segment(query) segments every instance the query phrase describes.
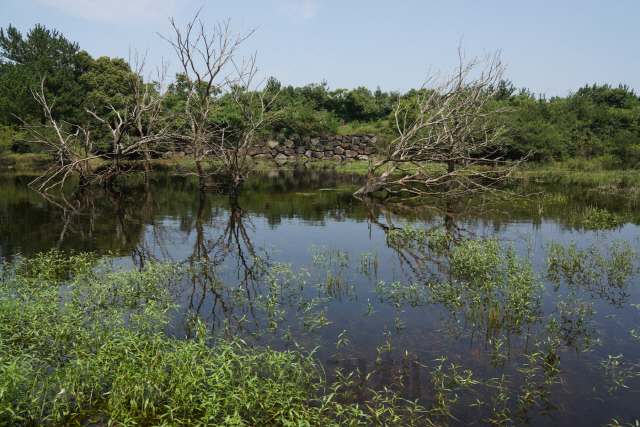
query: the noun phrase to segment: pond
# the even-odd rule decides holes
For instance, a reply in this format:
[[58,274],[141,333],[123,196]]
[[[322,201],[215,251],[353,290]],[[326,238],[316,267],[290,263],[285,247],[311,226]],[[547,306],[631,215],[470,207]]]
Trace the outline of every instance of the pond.
[[[231,207],[225,196],[199,195],[196,180],[159,170],[150,183],[135,180],[111,194],[96,190],[68,191],[46,198],[28,189],[29,175],[0,174],[0,257],[6,261],[55,249],[68,253],[92,251],[115,260],[124,268],[139,268],[159,260],[183,263],[198,271],[172,293],[181,306],[168,332],[189,338],[195,318],[204,320],[213,333],[243,335],[256,344],[282,350],[296,345],[315,353],[330,378],[351,373],[373,391],[390,387],[432,409],[432,421],[454,425],[482,424],[581,425],[634,425],[640,414],[640,294],[638,290],[640,198],[632,194],[603,193],[589,188],[556,188],[539,184],[517,189],[530,194],[527,198],[494,199],[488,196],[456,203],[434,200],[411,204],[364,202],[351,196],[364,182],[360,176],[326,170],[273,170],[246,181],[236,207]],[[367,397],[354,385],[353,400],[362,402]]]

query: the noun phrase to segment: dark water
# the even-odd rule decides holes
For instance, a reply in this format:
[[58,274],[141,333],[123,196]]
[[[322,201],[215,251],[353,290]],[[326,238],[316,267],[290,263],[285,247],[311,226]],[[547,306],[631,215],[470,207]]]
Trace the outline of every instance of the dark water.
[[[115,257],[125,268],[138,268],[157,259],[190,264],[201,271],[174,292],[181,306],[171,331],[180,336],[189,335],[195,316],[207,321],[213,332],[246,334],[259,344],[281,349],[296,344],[315,352],[330,376],[339,367],[345,372],[373,373],[366,382],[370,388],[400,387],[404,396],[434,407],[437,394],[447,397],[449,416],[433,419],[453,425],[504,423],[540,425],[598,425],[634,423],[640,416],[640,298],[635,270],[616,282],[609,276],[578,280],[565,275],[554,281],[546,275],[537,320],[514,328],[476,320],[464,307],[413,300],[408,295],[390,292],[380,282],[422,285],[452,280],[442,263],[423,247],[389,242],[389,231],[405,227],[448,231],[455,239],[496,237],[505,247],[512,244],[519,256],[530,260],[537,274],[545,274],[545,251],[550,239],[600,251],[602,260],[580,259],[577,264],[605,265],[611,247],[624,238],[637,252],[640,209],[635,195],[604,194],[585,188],[530,188],[528,192],[545,191],[529,199],[494,202],[480,198],[466,204],[438,202],[412,206],[363,202],[351,196],[363,178],[332,172],[275,170],[246,182],[237,207],[232,209],[225,197],[198,194],[196,181],[159,171],[151,183],[134,180],[111,195],[100,191],[68,191],[45,198],[28,189],[29,176],[0,174],[0,257],[7,261],[19,254],[30,256],[53,248],[64,251],[91,251]],[[552,335],[548,333],[552,319],[558,323]],[[474,379],[467,389],[461,378]],[[639,257],[630,255],[637,267]]]

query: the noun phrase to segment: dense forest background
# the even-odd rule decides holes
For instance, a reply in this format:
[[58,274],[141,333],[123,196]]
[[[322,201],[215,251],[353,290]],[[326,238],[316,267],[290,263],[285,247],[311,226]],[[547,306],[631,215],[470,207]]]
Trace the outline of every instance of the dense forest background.
[[[70,124],[91,125],[91,116],[86,113],[86,109],[97,111],[107,102],[117,106],[128,89],[133,66],[123,59],[104,57],[94,59],[76,43],[65,39],[61,33],[38,25],[24,36],[13,27],[0,30],[0,155],[10,153],[42,153],[46,148],[30,141],[23,124],[46,124],[42,109],[34,99],[31,91],[41,86],[48,100],[54,100],[54,114],[57,120]],[[570,158],[598,159],[609,168],[631,168],[640,164],[640,97],[627,85],[587,84],[564,97],[537,96],[525,88],[518,89],[509,80],[502,80],[490,108],[509,107],[513,127],[503,156],[516,159],[533,150],[532,160],[537,162],[560,161]],[[395,134],[393,108],[396,102],[410,102],[420,91],[414,88],[405,93],[373,91],[365,87],[332,90],[327,82],[312,83],[302,87],[287,86],[271,76],[261,90],[279,94],[270,108],[280,113],[278,119],[261,132],[306,135],[325,133],[373,133],[390,138]],[[164,102],[167,111],[179,111],[186,97],[186,83],[183,75],[177,74],[170,85]],[[227,93],[215,93],[215,101],[220,107],[213,120],[232,126],[239,116]],[[98,145],[104,143],[107,150],[109,137],[98,125],[92,135]],[[148,76],[138,76],[147,83],[156,84]],[[102,111],[104,117],[114,112]]]

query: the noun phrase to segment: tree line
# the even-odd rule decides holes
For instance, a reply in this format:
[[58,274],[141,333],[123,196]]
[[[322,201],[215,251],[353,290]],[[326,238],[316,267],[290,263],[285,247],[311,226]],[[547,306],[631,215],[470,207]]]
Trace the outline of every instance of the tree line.
[[[95,59],[57,31],[37,25],[24,36],[12,26],[0,30],[0,150],[22,153],[51,152],[61,165],[40,182],[40,190],[70,173],[79,174],[82,182],[98,177],[106,183],[126,171],[122,160],[143,158],[148,166],[150,159],[169,149],[168,140],[191,145],[202,187],[207,184],[203,161],[211,155],[222,158],[225,171],[232,176],[230,190],[235,192],[251,168],[239,154],[265,134],[313,136],[323,133],[336,133],[343,124],[351,129],[378,133],[383,141],[405,145],[403,157],[390,157],[383,164],[393,163],[389,173],[403,163],[450,162],[443,183],[450,182],[455,163],[466,165],[475,160],[560,160],[572,157],[601,157],[617,167],[635,167],[640,159],[640,99],[629,86],[586,85],[564,97],[535,96],[526,88],[518,89],[505,78],[502,65],[488,80],[456,81],[443,77],[405,93],[374,91],[364,87],[331,90],[327,82],[314,83],[301,87],[286,86],[272,76],[264,82],[257,79],[255,58],[241,60],[233,56],[237,47],[253,32],[233,34],[228,22],[220,22],[208,30],[197,16],[183,30],[173,21],[174,35],[164,37],[175,51],[181,69],[169,83],[165,63],[145,75],[145,57],[133,54],[129,59],[102,57]],[[448,132],[461,124],[460,118],[475,108],[474,127],[482,116],[483,126],[466,135]],[[90,162],[100,159],[109,164],[106,174],[95,175]],[[485,142],[477,142],[478,134],[489,129],[492,136]],[[461,62],[458,70],[466,70],[470,62],[479,67],[480,61]],[[431,151],[417,156],[416,141],[422,141],[421,149]],[[198,69],[198,55],[203,55],[206,65]],[[449,137],[459,140],[445,149]],[[475,102],[461,109],[473,94]],[[436,108],[446,108],[448,112],[434,113]],[[457,150],[473,141],[474,147]],[[485,58],[485,65],[496,59]],[[431,130],[443,128],[437,135]]]

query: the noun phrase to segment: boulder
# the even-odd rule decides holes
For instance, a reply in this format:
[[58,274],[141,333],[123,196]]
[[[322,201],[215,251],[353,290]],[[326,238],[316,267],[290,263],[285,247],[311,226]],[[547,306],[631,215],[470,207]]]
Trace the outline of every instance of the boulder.
[[369,147],[368,147],[363,150],[363,151],[365,155],[369,155],[373,153],[373,148]]
[[327,141],[326,145],[325,143],[325,148],[329,150],[334,150],[334,146],[333,142],[329,141]]
[[324,156],[324,152],[320,151],[317,151],[313,153],[314,157],[319,158],[317,159],[322,159]]
[[270,149],[274,149],[279,145],[277,141],[273,140],[269,140],[267,141],[267,145]]
[[273,157],[272,155],[268,154],[258,154],[254,156],[254,159],[272,159]]
[[285,151],[286,147],[282,146],[277,146],[279,147],[276,147],[277,152],[281,153]]
[[193,149],[190,147],[186,147],[184,150],[185,154],[188,155],[193,154]]
[[272,149],[270,152],[271,155],[275,157],[278,153],[279,152],[275,149]]
[[342,160],[342,156],[339,155],[335,155],[330,159],[338,161]]
[[363,143],[359,144],[359,149],[362,150],[366,149],[367,147],[367,145]]
[[360,141],[359,137],[353,137],[352,139],[352,143],[353,145],[357,145],[361,142]]
[[358,151],[359,149],[359,144],[351,144],[350,149],[353,151]]
[[345,150],[341,147],[339,146],[334,149],[334,153],[337,155],[341,155],[344,154]]
[[294,142],[292,140],[288,139],[286,139],[283,145],[287,148],[293,148],[294,146]]
[[347,150],[345,154],[346,157],[349,158],[354,158],[359,154],[356,151],[352,150]]
[[288,156],[284,155],[286,154],[281,153],[279,154],[274,158],[277,160],[287,160]]
[[306,150],[305,146],[298,146],[297,148],[296,146],[295,152],[298,154],[304,154]]
[[355,158],[358,160],[367,160],[370,158],[366,155],[359,155]]
[[284,150],[284,154],[288,156],[292,156],[295,155],[295,150],[292,148],[287,148]]
[[313,156],[313,152],[314,151],[309,150],[305,151],[304,156],[308,158],[311,158]]
[[260,148],[258,147],[250,147],[247,151],[247,155],[252,156],[257,155],[255,154],[260,154]]

